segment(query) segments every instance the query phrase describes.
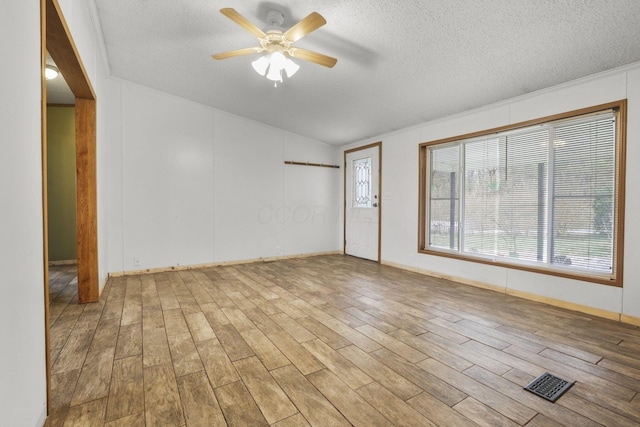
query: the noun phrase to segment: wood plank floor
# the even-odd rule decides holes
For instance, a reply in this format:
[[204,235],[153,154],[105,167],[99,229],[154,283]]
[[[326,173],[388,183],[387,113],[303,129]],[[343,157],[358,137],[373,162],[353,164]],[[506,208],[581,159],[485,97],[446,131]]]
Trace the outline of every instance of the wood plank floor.
[[[113,278],[109,280],[99,303],[78,306],[74,267],[55,267],[51,273],[51,312],[52,412],[47,422],[48,426],[349,426],[525,426],[640,426],[640,330],[635,327],[348,257],[337,255]],[[577,383],[554,404],[523,390],[524,385],[546,371]]]

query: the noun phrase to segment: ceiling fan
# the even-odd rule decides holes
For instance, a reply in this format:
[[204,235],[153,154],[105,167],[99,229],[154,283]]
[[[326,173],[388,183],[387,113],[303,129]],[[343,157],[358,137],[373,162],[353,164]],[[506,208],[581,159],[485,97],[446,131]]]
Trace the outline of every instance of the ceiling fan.
[[282,70],[286,72],[289,78],[298,70],[299,66],[289,59],[290,57],[312,62],[330,68],[336,64],[337,59],[323,54],[292,46],[295,42],[324,25],[326,21],[319,13],[313,12],[284,32],[281,26],[285,19],[281,12],[272,10],[267,13],[267,21],[270,27],[264,31],[254,25],[232,8],[222,8],[220,12],[257,37],[259,42],[259,46],[235,50],[212,55],[214,59],[219,60],[251,54],[266,53],[262,57],[252,63],[255,70],[260,74],[275,82],[282,81]]

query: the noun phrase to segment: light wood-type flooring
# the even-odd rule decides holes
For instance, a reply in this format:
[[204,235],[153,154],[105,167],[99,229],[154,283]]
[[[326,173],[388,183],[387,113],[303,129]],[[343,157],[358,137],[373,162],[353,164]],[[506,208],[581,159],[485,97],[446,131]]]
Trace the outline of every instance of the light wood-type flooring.
[[[77,305],[74,268],[59,267],[51,271],[51,315],[52,411],[47,424],[51,426],[349,426],[582,426],[639,426],[640,418],[640,330],[632,326],[344,256],[336,255],[111,278],[97,304]],[[554,404],[523,390],[524,385],[546,371],[577,383]]]

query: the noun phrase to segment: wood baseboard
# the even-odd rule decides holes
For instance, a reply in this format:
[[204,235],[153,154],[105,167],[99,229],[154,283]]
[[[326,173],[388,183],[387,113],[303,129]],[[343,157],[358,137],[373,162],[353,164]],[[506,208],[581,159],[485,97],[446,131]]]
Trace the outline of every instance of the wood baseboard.
[[558,307],[591,315],[617,321],[621,321],[621,313],[618,313],[587,306],[556,299],[522,291],[512,290],[508,289],[506,293],[510,295],[533,301],[539,302]]
[[454,276],[447,275],[429,270],[407,266],[402,264],[386,261],[381,261],[382,264],[425,275],[432,277],[453,281],[459,283],[490,290],[503,293],[506,293],[506,288],[493,285],[482,282],[474,281]]
[[522,291],[514,290],[481,282],[474,281],[458,277],[443,274],[427,270],[386,261],[382,261],[383,264],[429,276],[454,281],[454,282],[499,292],[525,299],[542,303],[595,316],[630,324],[640,326],[640,318],[638,318],[618,313],[556,299]]
[[322,252],[303,254],[292,255],[272,257],[254,259],[236,260],[210,263],[186,265],[163,267],[138,270],[132,270],[120,272],[112,272],[108,273],[108,277],[118,277],[143,274],[148,274],[172,271],[179,271],[222,266],[256,263],[272,262],[285,259],[306,258],[316,256],[342,254],[342,251],[328,251],[326,252]]
[[624,323],[630,324],[636,326],[640,326],[640,318],[623,314],[622,313],[620,321]]

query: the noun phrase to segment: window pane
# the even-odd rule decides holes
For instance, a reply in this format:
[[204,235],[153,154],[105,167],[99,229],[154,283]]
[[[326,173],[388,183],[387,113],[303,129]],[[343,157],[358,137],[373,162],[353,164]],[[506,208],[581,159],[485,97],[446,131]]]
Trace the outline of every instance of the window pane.
[[500,210],[499,215],[496,219],[502,238],[507,248],[509,257],[532,262],[544,262],[546,245],[546,211],[548,147],[549,135],[548,129],[543,128],[506,136],[505,141],[505,165],[499,192],[500,202]]
[[501,152],[499,139],[495,138],[488,140],[472,142],[465,145],[465,182],[464,251],[486,255],[495,255],[501,252],[506,252],[504,237],[499,228],[500,186],[501,164],[504,164],[504,150]]
[[613,232],[615,173],[615,122],[611,117],[591,122],[557,127],[554,143],[554,160],[555,164],[553,206],[553,263],[575,267],[611,272],[613,268]]
[[431,167],[429,183],[430,187],[429,194],[429,212],[428,217],[430,233],[429,245],[437,248],[458,249],[458,233],[459,207],[458,182],[460,151],[460,146],[449,146],[430,150]]
[[465,188],[464,211],[465,224],[464,247],[465,252],[478,253],[483,255],[515,258],[531,261],[543,261],[545,257],[546,238],[545,204],[546,198],[546,174],[548,131],[536,129],[483,141],[475,141],[464,144],[465,154]]
[[353,196],[352,207],[357,208],[371,208],[372,198],[371,167],[371,157],[353,160],[352,166],[353,174]]

